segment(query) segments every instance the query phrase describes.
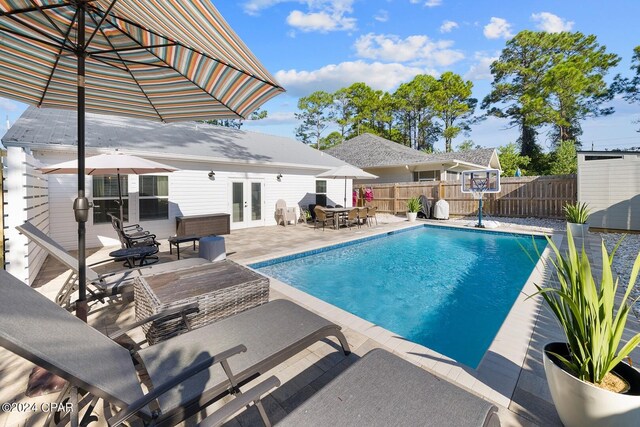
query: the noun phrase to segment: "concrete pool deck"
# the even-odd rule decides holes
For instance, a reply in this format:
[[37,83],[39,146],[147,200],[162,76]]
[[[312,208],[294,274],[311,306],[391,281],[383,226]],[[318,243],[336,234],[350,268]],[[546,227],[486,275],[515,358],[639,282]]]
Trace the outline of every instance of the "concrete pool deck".
[[[534,293],[533,282],[544,283],[550,280],[548,268],[543,266],[535,270],[484,358],[477,369],[468,368],[431,350],[408,341],[386,330],[276,280],[271,281],[271,298],[288,298],[306,306],[342,326],[355,354],[346,358],[339,353],[334,345],[319,342],[269,373],[279,377],[283,385],[264,400],[274,423],[283,417],[367,351],[379,347],[387,349],[499,405],[503,425],[560,425],[552,403],[542,368],[541,349],[546,342],[563,339],[555,322],[542,307],[539,298],[526,300],[526,294]],[[405,222],[381,223],[376,227],[347,230],[316,230],[306,225],[271,227],[235,231],[225,237],[228,256],[235,261],[246,264],[413,226]],[[0,348],[0,401],[5,402],[23,402],[32,401],[24,396],[27,376],[31,368],[30,364]],[[102,330],[114,330],[117,326],[131,322],[133,318],[132,304],[122,304],[115,310],[95,310],[90,319],[90,323]],[[64,275],[55,262],[48,260],[36,283],[45,294],[53,295]],[[0,414],[0,427],[19,425],[41,425],[43,418],[42,414]],[[258,415],[251,409],[231,420],[227,425],[254,426]],[[586,243],[586,248],[594,260],[598,260],[599,236],[592,233]],[[102,249],[92,255],[90,261],[104,259],[110,249]],[[640,324],[631,318],[627,329],[640,332]],[[185,246],[182,256],[198,256]],[[37,399],[51,400],[58,397],[54,394]],[[183,425],[193,425],[197,420],[189,419]],[[427,221],[439,225],[450,225],[445,222]],[[499,229],[503,231],[524,231],[519,230]],[[176,259],[165,254],[167,260]]]

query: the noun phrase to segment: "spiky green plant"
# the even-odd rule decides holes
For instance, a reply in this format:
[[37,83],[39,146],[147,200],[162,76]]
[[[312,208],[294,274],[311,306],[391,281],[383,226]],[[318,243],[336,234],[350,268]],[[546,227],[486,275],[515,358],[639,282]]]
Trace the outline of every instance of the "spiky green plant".
[[635,335],[620,349],[621,340],[631,305],[627,303],[640,269],[640,251],[633,265],[628,285],[619,304],[614,303],[618,286],[618,278],[614,279],[611,267],[615,253],[621,242],[617,244],[609,256],[603,241],[602,246],[602,274],[599,287],[594,278],[589,260],[583,247],[581,253],[577,250],[570,230],[567,230],[568,252],[563,255],[548,236],[547,239],[556,257],[552,261],[559,283],[559,288],[551,287],[543,288],[537,285],[538,292],[544,299],[556,317],[565,333],[570,352],[569,359],[555,354],[572,373],[582,380],[594,383],[601,383],[605,376],[640,343],[640,333]]
[[419,198],[417,197],[413,197],[407,200],[407,211],[410,212],[418,212],[422,209],[422,205]]
[[590,215],[590,210],[588,207],[587,203],[583,203],[577,202],[576,204],[572,204],[568,203],[564,206],[565,216],[567,222],[581,224],[586,224]]

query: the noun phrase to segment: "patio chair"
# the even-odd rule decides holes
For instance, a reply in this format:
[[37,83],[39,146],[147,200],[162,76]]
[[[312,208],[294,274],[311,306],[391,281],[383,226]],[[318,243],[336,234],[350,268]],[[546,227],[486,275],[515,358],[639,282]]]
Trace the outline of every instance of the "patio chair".
[[348,212],[344,218],[344,222],[350,229],[353,224],[356,224],[360,229],[359,215],[358,217],[359,212],[359,208],[353,208],[348,211]]
[[[127,292],[133,292],[133,279],[137,276],[145,274],[157,274],[203,264],[210,261],[200,258],[191,258],[159,264],[139,269],[122,271],[100,275],[88,265],[86,269],[87,284],[92,285],[86,289],[91,295],[90,300],[98,300],[103,301],[104,297],[115,296]],[[79,262],[76,258],[68,253],[62,246],[31,223],[27,221],[23,225],[15,227],[17,230],[71,270],[70,274],[54,299],[57,304],[69,310],[73,309],[71,302],[71,297],[77,289],[78,269]]]
[[[93,398],[91,405],[101,398],[120,410],[108,420],[108,425],[118,425],[133,416],[158,426],[174,425],[228,394],[235,394],[240,386],[280,364],[320,340],[332,336],[338,339],[345,354],[350,352],[346,339],[337,325],[287,300],[276,300],[151,346],[137,350],[134,354],[46,298],[5,271],[0,271],[0,346],[70,382],[69,391],[73,402],[79,389],[91,394],[82,397],[82,401]],[[192,305],[164,313],[187,319],[186,312],[195,309]],[[158,315],[131,325],[137,327],[162,315]],[[140,378],[144,378],[150,392],[144,394]],[[127,331],[121,331],[111,336],[116,339]],[[78,409],[68,416],[78,417]],[[143,369],[139,376],[135,369]]]
[[[353,364],[277,423],[279,427],[295,426],[318,427],[338,424],[348,426],[413,426],[500,427],[500,422],[496,406],[416,366],[385,350],[375,348]],[[213,427],[219,425],[246,405],[256,401],[261,406],[261,397],[280,384],[276,377],[270,377],[209,416],[201,423],[199,427]],[[264,425],[271,425],[265,413],[258,406]]]
[[364,224],[366,223],[368,225],[367,215],[368,209],[369,208],[365,206],[363,207],[358,207],[358,219],[359,223]]
[[370,226],[372,223],[375,218],[376,226],[378,225],[376,214],[377,212],[377,207],[368,207],[367,212],[367,221]]
[[282,222],[284,226],[288,226],[287,225],[289,221],[293,221],[294,225],[298,224],[297,223],[297,217],[296,212],[294,207],[288,208],[287,207],[286,203],[283,199],[279,199],[276,203],[276,214],[275,212],[277,226]]
[[314,224],[314,228],[315,230],[320,222],[322,224],[323,232],[326,223],[334,224],[334,214],[329,215],[324,209],[323,207],[319,206],[315,206],[314,211],[315,215]]

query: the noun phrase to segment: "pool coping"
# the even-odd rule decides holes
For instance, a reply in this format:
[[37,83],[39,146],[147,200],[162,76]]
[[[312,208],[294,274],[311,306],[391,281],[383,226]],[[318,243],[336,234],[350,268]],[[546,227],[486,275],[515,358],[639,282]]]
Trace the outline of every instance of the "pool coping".
[[[541,297],[527,298],[536,292],[535,283],[543,284],[545,268],[552,252],[548,244],[544,250],[477,368],[473,369],[431,349],[403,338],[397,334],[324,301],[263,273],[256,271],[270,278],[272,289],[304,305],[328,319],[345,328],[352,329],[411,362],[433,372],[508,409],[519,378],[533,334],[541,304]],[[324,244],[302,252],[296,252],[275,258],[266,256],[247,262],[246,266],[271,265],[270,260],[284,260],[328,250],[335,247],[343,247],[425,226],[458,229],[475,232],[543,236],[549,234],[533,231],[478,230],[463,226],[422,222],[412,223],[392,231],[383,231],[375,235],[364,237],[355,237],[339,244]],[[552,240],[558,247],[563,239],[562,234],[552,234]]]

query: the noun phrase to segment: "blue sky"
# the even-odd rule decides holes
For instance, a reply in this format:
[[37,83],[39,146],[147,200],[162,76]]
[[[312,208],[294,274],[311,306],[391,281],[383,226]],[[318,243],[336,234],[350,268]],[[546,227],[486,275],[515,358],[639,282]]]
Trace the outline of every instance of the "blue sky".
[[[619,67],[607,77],[609,81],[616,73],[628,74],[633,47],[640,44],[640,32],[636,20],[640,13],[640,0],[610,0],[606,2],[591,0],[544,0],[512,2],[485,0],[246,0],[234,2],[213,2],[231,26],[288,92],[268,102],[264,107],[269,113],[268,119],[252,123],[245,121],[245,129],[293,137],[298,124],[294,118],[298,98],[317,90],[333,91],[362,80],[374,88],[391,91],[420,73],[436,75],[449,70],[459,73],[474,82],[474,97],[481,100],[488,92],[491,81],[488,66],[497,57],[508,39],[523,29],[554,31],[570,30],[596,35],[601,44],[622,57]],[[640,119],[640,108],[618,99],[613,102],[616,112],[613,116],[589,120],[583,123],[584,148],[622,148],[640,145],[639,124],[632,121]],[[454,141],[454,145],[467,138],[486,147],[499,146],[516,140],[518,132],[506,129],[506,120],[490,119],[473,128],[469,137],[463,136]],[[0,98],[0,117],[13,123],[27,106],[13,101]],[[546,136],[543,131],[539,140],[544,145]],[[435,148],[443,149],[441,140]],[[6,130],[3,124],[0,135]]]

